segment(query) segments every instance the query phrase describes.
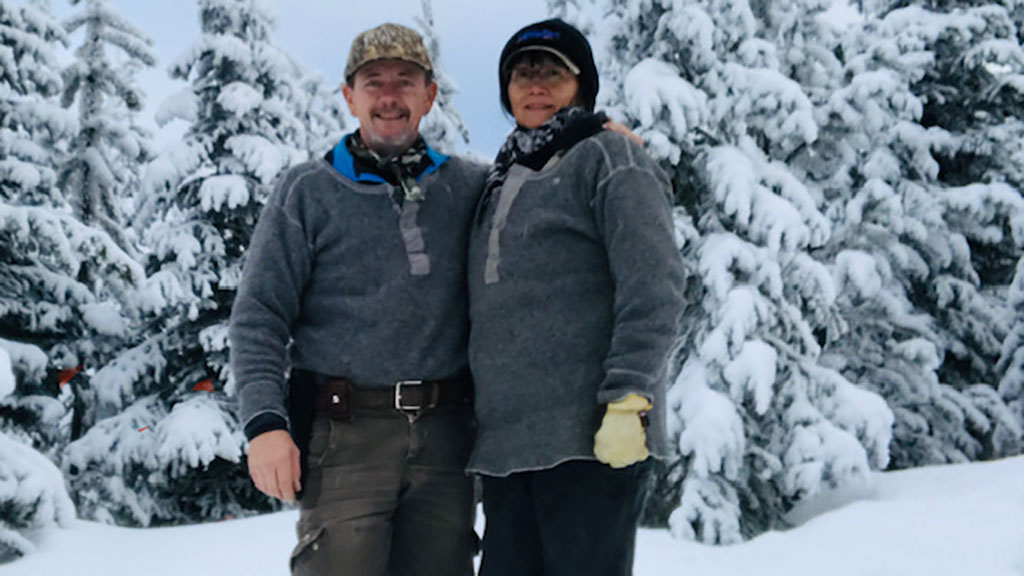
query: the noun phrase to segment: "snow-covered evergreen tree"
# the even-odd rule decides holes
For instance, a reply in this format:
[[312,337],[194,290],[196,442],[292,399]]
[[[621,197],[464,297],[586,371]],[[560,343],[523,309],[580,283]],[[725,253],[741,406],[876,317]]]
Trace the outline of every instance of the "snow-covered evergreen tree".
[[[80,221],[88,225],[100,227],[117,240],[122,249],[133,250],[124,234],[125,220],[121,210],[124,200],[140,182],[140,168],[150,157],[150,135],[134,122],[133,116],[143,108],[143,93],[133,82],[137,70],[156,64],[149,38],[118,14],[107,0],[71,0],[71,5],[83,5],[83,12],[70,18],[65,25],[69,35],[79,31],[84,33],[83,43],[75,52],[75,61],[65,70],[63,102],[67,108],[77,103],[79,119],[78,132],[72,140],[68,156],[61,169],[60,184]],[[121,54],[116,57],[110,53],[112,48]]]
[[298,116],[306,130],[305,145],[300,144],[300,150],[306,152],[311,158],[325,154],[336,145],[345,134],[345,115],[347,111],[347,105],[339,87],[330,91],[325,85],[322,76],[309,74],[301,82],[302,88]]
[[276,506],[253,487],[243,463],[244,437],[235,413],[228,363],[227,323],[251,233],[274,180],[286,168],[307,156],[308,134],[303,124],[306,105],[300,68],[270,40],[274,19],[263,0],[198,0],[201,36],[171,67],[171,76],[190,82],[189,87],[165,101],[157,120],[183,119],[190,124],[182,142],[150,163],[146,179],[150,190],[140,220],[150,276],[135,300],[141,314],[151,319],[145,337],[96,374],[94,381],[108,417],[68,450],[67,465],[82,515],[110,521],[146,525],[218,519]]
[[422,0],[422,14],[417,18],[434,70],[434,78],[438,85],[438,94],[432,109],[422,121],[420,131],[425,140],[434,148],[444,154],[454,154],[459,140],[469,144],[469,130],[465,125],[461,116],[454,107],[452,100],[458,88],[445,71],[441,57],[440,40],[434,28],[434,20],[431,0]]
[[[931,146],[937,172],[926,172],[915,178],[952,195],[945,204],[953,231],[966,241],[977,279],[964,279],[999,301],[1005,300],[1005,288],[1011,281],[1024,244],[1024,227],[1019,200],[1024,186],[1019,154],[1024,138],[1024,52],[1017,36],[1015,26],[1002,2],[950,1],[936,3],[936,13],[914,6],[887,13],[877,29],[882,42],[895,42],[902,54],[912,53],[922,59],[911,89],[922,100],[921,126],[945,138]],[[943,325],[949,326],[950,354],[942,368],[944,379],[963,387],[979,382],[994,383],[993,367],[1006,325],[984,326],[977,309],[981,304],[972,306],[962,287],[942,282],[935,289],[938,301],[932,312]]]
[[[0,211],[12,211],[17,207],[32,205],[50,209],[63,207],[63,198],[56,186],[56,170],[62,141],[69,136],[74,125],[74,118],[60,107],[57,101],[62,84],[59,65],[55,55],[55,47],[66,42],[65,32],[43,3],[17,7],[10,0],[0,0],[0,137]],[[25,321],[31,316],[41,317],[47,306],[34,306],[16,286],[25,286],[30,277],[42,272],[20,272],[7,266],[15,263],[16,236],[6,232],[9,226],[1,227],[0,253],[4,266],[0,271],[0,313],[0,338],[17,338],[24,325],[40,324]],[[45,353],[36,348],[36,354],[14,354],[15,370],[29,387],[42,385],[46,372]],[[31,357],[44,359],[32,365],[24,361]]]
[[[819,138],[814,103],[833,79],[819,76],[816,64],[781,51],[765,35],[812,44],[805,52],[824,60],[823,33],[792,29],[813,19],[800,11],[817,8],[812,2],[773,2],[771,12],[755,14],[747,0],[609,0],[602,3],[604,18],[598,31],[603,103],[614,115],[632,125],[672,176],[678,202],[677,229],[684,260],[692,271],[692,305],[686,316],[685,361],[669,396],[681,458],[664,480],[678,489],[660,491],[676,509],[669,520],[676,535],[711,543],[729,543],[779,524],[784,512],[796,501],[828,487],[856,481],[888,463],[892,413],[880,397],[859,387],[821,361],[822,343],[844,326],[836,300],[836,287],[828,268],[810,255],[830,242],[831,224],[822,212],[822,191],[802,181],[786,162]],[[796,71],[818,83],[809,92],[787,75]]]
[[302,86],[303,72],[295,62],[270,41],[274,23],[270,9],[263,0],[199,0],[202,37],[171,68],[172,77],[190,81],[191,88],[169,99],[162,110],[164,119],[176,117],[192,122],[181,145],[150,165],[148,180],[157,198],[170,208],[165,216],[150,227],[149,246],[153,249],[149,266],[154,272],[149,295],[155,298],[144,305],[200,331],[206,354],[189,362],[188,374],[198,381],[211,376],[221,384],[227,382],[226,322],[242,267],[242,257],[263,204],[277,176],[288,167],[309,157],[307,131],[301,115],[307,110]]
[[1016,275],[1007,295],[1007,302],[1011,309],[1015,319],[1011,330],[1004,343],[997,369],[1001,377],[999,385],[999,391],[1002,397],[1008,404],[1012,413],[1024,421],[1024,260],[1018,264]]
[[[93,370],[125,333],[126,327],[120,316],[120,301],[143,277],[142,269],[105,232],[79,222],[71,213],[62,191],[57,187],[57,170],[68,139],[76,127],[74,116],[58,105],[63,82],[54,50],[66,42],[65,32],[49,11],[47,2],[34,1],[17,7],[6,1],[0,3],[0,150],[0,345],[13,359],[19,385],[14,395],[4,403],[0,421],[30,431],[35,444],[54,450],[86,427],[89,415],[77,389],[82,378],[76,379],[62,391],[52,373],[82,365]],[[73,410],[69,429],[60,434],[57,425],[64,411],[56,399],[59,395]],[[84,279],[86,266],[92,281]]]
[[[28,439],[23,442],[10,434],[0,431],[0,565],[32,552],[35,547],[27,537],[28,533],[55,526],[69,527],[75,516],[74,507],[66,491],[63,478],[58,468],[45,457],[27,445]],[[15,390],[15,377],[12,370],[11,359],[4,348],[0,347],[0,402]]]
[[[823,17],[836,0],[787,0],[789,1],[758,2],[751,5],[764,28],[760,35],[775,47],[780,72],[800,85],[818,111],[842,81],[842,63],[836,55],[836,49],[839,45],[839,31]],[[817,117],[819,124],[826,119]]]
[[581,30],[589,31],[589,22],[585,17],[582,12],[579,0],[546,0],[548,8],[548,13],[554,18],[559,18],[573,23]]
[[[845,315],[852,329],[830,347],[830,358],[848,377],[882,393],[896,412],[893,467],[964,461],[1019,452],[1022,416],[1011,412],[998,392],[997,363],[1015,317],[1007,308],[1006,293],[1024,242],[1018,170],[1008,170],[1001,141],[1021,123],[1009,116],[984,111],[999,104],[970,101],[986,93],[998,100],[1001,81],[962,54],[983,59],[988,35],[1001,36],[996,45],[1017,42],[1000,7],[989,6],[950,14],[932,13],[917,7],[893,10],[852,29],[843,44],[847,85],[836,91],[822,112],[829,120],[814,151],[799,160],[824,187],[838,225],[826,256],[834,260]],[[1005,45],[996,52],[1015,52]]]
[[63,198],[56,187],[56,166],[64,142],[75,126],[73,117],[61,109],[57,100],[62,86],[60,65],[56,58],[55,48],[66,44],[66,33],[50,12],[46,3],[36,2],[18,6],[8,0],[0,2],[0,85],[0,200],[17,205],[64,206]]

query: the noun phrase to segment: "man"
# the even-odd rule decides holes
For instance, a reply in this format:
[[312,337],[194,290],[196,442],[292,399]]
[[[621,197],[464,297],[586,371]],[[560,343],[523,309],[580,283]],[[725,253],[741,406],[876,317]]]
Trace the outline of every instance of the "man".
[[232,313],[230,330],[231,362],[249,446],[249,471],[256,486],[266,494],[291,502],[300,494],[299,541],[291,557],[292,574],[457,576],[471,574],[474,549],[472,481],[464,472],[472,441],[472,401],[466,354],[468,328],[465,271],[468,232],[486,168],[430,150],[418,133],[420,119],[431,109],[437,92],[430,61],[420,35],[408,28],[388,23],[359,35],[351,45],[343,93],[360,126],[323,157],[287,171],[267,203],[255,231]]

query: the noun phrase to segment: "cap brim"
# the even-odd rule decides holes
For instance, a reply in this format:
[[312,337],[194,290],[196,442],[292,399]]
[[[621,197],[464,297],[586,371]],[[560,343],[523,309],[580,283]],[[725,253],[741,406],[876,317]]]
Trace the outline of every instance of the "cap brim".
[[432,67],[427,67],[424,62],[415,59],[397,55],[385,55],[380,57],[371,59],[361,63],[350,72],[346,71],[345,78],[348,79],[355,75],[360,69],[370,64],[386,60],[392,60],[410,63],[415,65],[422,69],[428,73],[433,74],[433,70]]
[[574,75],[578,76],[582,70],[567,56],[563,53],[552,47],[541,45],[531,45],[519,49],[510,54],[506,61],[510,63],[513,61],[514,57],[522,53],[530,51],[539,51],[549,53],[557,57]]

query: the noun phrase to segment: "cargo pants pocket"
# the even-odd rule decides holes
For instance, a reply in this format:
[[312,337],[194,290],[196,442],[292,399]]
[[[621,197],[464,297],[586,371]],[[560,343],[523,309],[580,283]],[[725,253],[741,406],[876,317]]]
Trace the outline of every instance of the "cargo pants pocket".
[[293,576],[310,576],[328,574],[325,560],[327,552],[324,548],[324,538],[326,531],[325,526],[319,526],[306,532],[301,536],[290,557],[290,569]]

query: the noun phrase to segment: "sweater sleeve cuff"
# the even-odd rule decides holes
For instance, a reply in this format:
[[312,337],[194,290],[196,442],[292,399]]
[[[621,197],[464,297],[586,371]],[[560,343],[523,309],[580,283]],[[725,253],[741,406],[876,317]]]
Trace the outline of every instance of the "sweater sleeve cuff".
[[266,412],[253,417],[245,426],[244,431],[246,438],[250,441],[264,433],[275,430],[288,430],[288,424],[286,420],[278,414],[271,412]]
[[599,389],[597,401],[601,404],[611,403],[622,399],[631,394],[636,394],[653,401],[654,383],[649,375],[641,372],[617,368],[607,370],[606,376]]

